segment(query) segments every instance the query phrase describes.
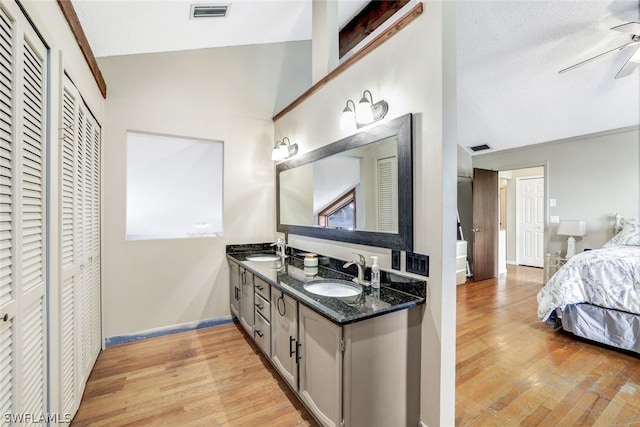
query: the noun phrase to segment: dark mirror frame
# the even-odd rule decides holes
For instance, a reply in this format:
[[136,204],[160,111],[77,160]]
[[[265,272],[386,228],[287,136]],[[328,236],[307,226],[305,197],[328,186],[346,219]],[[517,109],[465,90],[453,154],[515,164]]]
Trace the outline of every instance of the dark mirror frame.
[[[413,145],[412,114],[408,114],[398,118],[365,128],[357,133],[343,139],[276,165],[276,199],[277,231],[297,235],[405,251],[413,251]],[[280,174],[284,171],[339,153],[388,138],[393,136],[397,136],[398,186],[398,233],[390,233],[303,226],[282,224],[280,220]]]

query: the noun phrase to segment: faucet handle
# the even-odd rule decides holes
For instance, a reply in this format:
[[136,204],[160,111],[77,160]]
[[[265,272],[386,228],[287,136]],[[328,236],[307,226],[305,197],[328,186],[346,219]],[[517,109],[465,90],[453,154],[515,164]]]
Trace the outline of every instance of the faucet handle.
[[366,264],[366,260],[365,256],[359,253],[355,252],[353,252],[354,255],[358,255],[359,257],[359,263],[363,266],[367,265]]

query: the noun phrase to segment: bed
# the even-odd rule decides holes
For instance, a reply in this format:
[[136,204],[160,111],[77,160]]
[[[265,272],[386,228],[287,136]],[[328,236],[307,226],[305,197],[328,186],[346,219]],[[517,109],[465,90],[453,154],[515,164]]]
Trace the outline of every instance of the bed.
[[616,217],[616,235],[601,248],[579,253],[572,257],[556,272],[539,292],[537,297],[539,320],[583,338],[640,354],[640,221],[636,219],[627,219]]

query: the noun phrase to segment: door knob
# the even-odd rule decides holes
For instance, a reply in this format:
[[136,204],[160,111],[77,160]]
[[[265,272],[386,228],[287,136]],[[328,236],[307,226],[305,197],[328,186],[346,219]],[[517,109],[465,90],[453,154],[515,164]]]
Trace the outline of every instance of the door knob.
[[480,228],[473,228],[471,231],[475,233],[475,232],[479,232],[481,231]]

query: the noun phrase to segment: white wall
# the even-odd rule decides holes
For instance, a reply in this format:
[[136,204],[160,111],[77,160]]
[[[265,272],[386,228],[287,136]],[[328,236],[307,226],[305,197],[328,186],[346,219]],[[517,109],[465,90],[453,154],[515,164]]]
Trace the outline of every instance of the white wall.
[[[473,156],[473,167],[497,170],[506,170],[535,165],[547,165],[546,174],[547,203],[550,198],[556,199],[557,207],[547,206],[548,215],[558,216],[562,219],[578,219],[587,221],[588,236],[576,239],[576,250],[581,251],[585,248],[599,248],[612,236],[612,215],[618,213],[625,217],[640,217],[640,131],[636,128],[607,132],[488,154]],[[547,252],[566,251],[566,237],[556,235],[557,225],[548,223],[548,217],[545,227]]]
[[[276,137],[286,136],[300,145],[300,152],[307,152],[348,136],[339,126],[340,115],[347,99],[357,99],[366,88],[372,92],[374,100],[385,99],[389,104],[388,119],[412,112],[414,116],[414,251],[430,255],[429,291],[423,319],[421,417],[426,426],[454,425],[455,389],[455,266],[456,162],[457,149],[455,135],[455,4],[426,2],[423,14],[391,39],[330,82],[292,111],[276,122]],[[382,269],[390,269],[390,250],[331,242],[290,235],[290,242],[294,246],[344,259],[351,259],[353,249],[368,255],[379,254]]]
[[[225,244],[270,241],[275,240],[274,169],[270,154],[274,144],[272,115],[274,110],[290,100],[277,97],[284,93],[293,97],[310,85],[309,42],[288,43],[101,58],[99,63],[109,87],[106,109],[108,134],[104,142],[103,274],[105,336],[110,337],[206,319],[229,317],[228,272],[225,255]],[[133,130],[224,141],[224,238],[184,239],[153,241],[125,241],[126,183],[126,130]]]

